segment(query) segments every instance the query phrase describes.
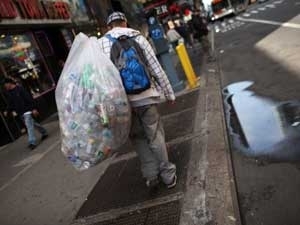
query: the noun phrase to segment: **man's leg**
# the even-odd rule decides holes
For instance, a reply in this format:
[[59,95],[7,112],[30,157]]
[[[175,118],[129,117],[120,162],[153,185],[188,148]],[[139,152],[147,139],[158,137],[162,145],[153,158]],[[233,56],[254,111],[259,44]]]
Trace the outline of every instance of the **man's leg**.
[[159,174],[163,182],[168,185],[173,182],[176,176],[176,166],[169,162],[168,155],[166,147],[164,131],[161,119],[157,109],[157,105],[152,105],[145,108],[139,112],[139,117],[141,121],[142,125],[144,129],[152,157],[152,161],[154,159],[159,167]]
[[39,132],[42,136],[42,138],[44,138],[48,136],[47,130],[39,123],[34,120],[33,119],[34,123],[34,126]]
[[144,108],[140,107],[139,108],[135,108],[132,115],[132,125],[130,135],[131,140],[135,148],[140,160],[141,164],[141,171],[144,178],[148,181],[156,180],[158,178],[159,172],[159,164],[149,147],[142,125],[140,118],[140,111],[141,113],[143,109]]
[[27,129],[28,137],[28,141],[29,145],[36,145],[36,139],[34,133],[34,121],[31,114],[25,114],[27,115],[23,115],[24,119],[24,122]]

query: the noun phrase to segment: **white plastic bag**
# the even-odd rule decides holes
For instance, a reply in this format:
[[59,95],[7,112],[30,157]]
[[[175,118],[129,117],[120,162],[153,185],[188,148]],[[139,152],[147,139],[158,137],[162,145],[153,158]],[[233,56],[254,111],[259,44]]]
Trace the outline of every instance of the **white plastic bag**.
[[130,126],[131,112],[128,100],[118,71],[110,60],[101,52],[96,37],[89,38],[81,33],[76,36],[56,88],[55,95],[58,111],[62,142],[62,151],[64,154],[78,170],[84,170],[96,164],[111,155],[112,149],[116,149],[125,142],[128,137]]

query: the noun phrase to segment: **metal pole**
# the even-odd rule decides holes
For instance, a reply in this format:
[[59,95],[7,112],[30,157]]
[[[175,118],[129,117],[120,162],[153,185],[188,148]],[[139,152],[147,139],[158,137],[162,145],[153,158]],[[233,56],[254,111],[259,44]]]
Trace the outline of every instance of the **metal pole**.
[[193,88],[197,86],[197,79],[194,70],[192,66],[188,55],[185,47],[184,44],[180,43],[176,48],[176,50],[177,52],[182,65],[189,84],[191,88]]
[[211,31],[211,50],[214,57],[215,55],[215,40],[214,36],[215,28],[213,23]]

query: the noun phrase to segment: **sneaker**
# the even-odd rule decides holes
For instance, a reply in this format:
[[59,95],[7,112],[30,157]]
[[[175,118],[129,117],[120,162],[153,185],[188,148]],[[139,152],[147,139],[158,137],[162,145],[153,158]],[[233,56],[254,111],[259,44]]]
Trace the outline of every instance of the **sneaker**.
[[41,140],[45,140],[48,136],[48,134],[43,134],[41,138]]
[[32,150],[36,148],[36,145],[34,144],[29,144],[28,147],[29,148]]
[[170,189],[176,186],[177,182],[177,176],[175,175],[172,182],[171,183],[166,185],[168,189]]

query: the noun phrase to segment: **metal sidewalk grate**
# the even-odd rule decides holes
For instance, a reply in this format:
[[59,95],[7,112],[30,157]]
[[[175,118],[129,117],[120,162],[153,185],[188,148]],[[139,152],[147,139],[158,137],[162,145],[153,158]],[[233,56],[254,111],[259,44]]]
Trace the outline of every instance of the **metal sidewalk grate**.
[[113,220],[103,221],[99,223],[95,223],[94,225],[177,225],[179,224],[180,214],[180,208],[181,206],[180,201],[175,201],[141,210],[132,212],[133,213],[122,215],[118,218]]

